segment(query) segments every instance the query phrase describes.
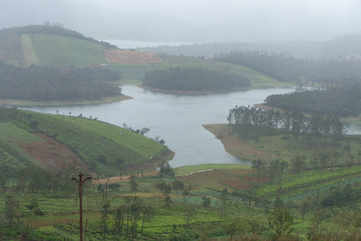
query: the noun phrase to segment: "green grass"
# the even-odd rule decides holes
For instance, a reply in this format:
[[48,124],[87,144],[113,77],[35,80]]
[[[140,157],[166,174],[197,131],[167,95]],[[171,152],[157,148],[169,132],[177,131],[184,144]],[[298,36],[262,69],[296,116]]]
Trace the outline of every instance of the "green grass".
[[68,66],[70,65],[78,67],[83,67],[91,65],[103,64],[107,62],[104,55],[104,47],[96,43],[88,41],[75,38],[46,34],[32,34],[28,36],[32,41],[32,45],[38,58],[38,64],[42,65],[59,66]]
[[0,133],[1,133],[0,137],[0,141],[11,141],[12,143],[16,142],[27,143],[37,142],[41,141],[41,138],[37,136],[32,134],[25,130],[18,127],[14,124],[9,122],[3,123],[0,122]]
[[39,161],[35,160],[25,153],[20,144],[27,144],[35,142],[40,142],[43,140],[41,138],[25,130],[18,127],[13,123],[7,122],[0,122],[0,169],[5,171],[4,175],[9,176],[13,175],[17,171],[29,166],[34,166],[34,168],[39,165]]

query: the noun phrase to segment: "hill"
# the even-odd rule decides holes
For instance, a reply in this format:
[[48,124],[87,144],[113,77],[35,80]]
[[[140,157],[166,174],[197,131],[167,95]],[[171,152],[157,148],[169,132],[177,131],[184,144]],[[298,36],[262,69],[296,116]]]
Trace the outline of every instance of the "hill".
[[116,46],[106,42],[87,37],[75,31],[66,29],[62,27],[50,25],[32,25],[30,26],[19,27],[0,30],[0,60],[9,64],[26,67],[33,65],[50,66],[56,67],[63,66],[85,67],[90,66],[104,65],[112,63],[135,63],[142,62],[146,63],[160,60],[154,54],[135,51],[120,51]]
[[[187,93],[196,92],[202,89],[201,92],[228,91],[236,91],[240,89],[290,87],[292,84],[282,82],[249,68],[243,66],[220,62],[202,58],[178,56],[166,56],[160,56],[161,62],[157,63],[143,64],[113,64],[109,65],[109,68],[115,71],[121,72],[123,81],[128,80],[137,80],[137,83],[143,83],[145,87],[149,87],[153,89],[164,90],[169,91],[169,88],[165,88],[162,84],[157,83],[156,86],[150,85],[146,78],[151,76],[155,72],[159,73],[159,71],[163,73],[168,72],[174,72],[175,69],[195,71],[199,74],[202,73],[204,74],[202,79],[194,73],[191,79],[197,79],[193,85],[191,80],[185,87]],[[166,84],[171,86],[171,89],[176,89],[175,85],[179,82],[178,84],[183,84],[181,80],[174,81],[175,75]],[[211,72],[218,76],[213,82],[207,79],[205,72]],[[229,84],[226,88],[216,88],[222,83],[228,83],[228,80],[233,88],[229,88]],[[196,88],[196,84],[201,85],[201,88]],[[154,79],[158,83],[162,79]],[[227,76],[227,79],[224,79],[220,76]],[[230,83],[235,79],[235,84]]]
[[89,173],[105,175],[119,175],[120,169],[129,170],[136,167],[141,170],[143,166],[151,166],[160,161],[166,160],[172,156],[170,151],[164,146],[152,140],[132,131],[99,121],[82,117],[78,117],[43,114],[27,111],[11,109],[0,109],[0,131],[2,134],[0,138],[0,147],[1,163],[0,167],[4,174],[4,178],[17,176],[20,173],[28,168],[39,169],[52,173],[59,173],[68,168],[80,168]]

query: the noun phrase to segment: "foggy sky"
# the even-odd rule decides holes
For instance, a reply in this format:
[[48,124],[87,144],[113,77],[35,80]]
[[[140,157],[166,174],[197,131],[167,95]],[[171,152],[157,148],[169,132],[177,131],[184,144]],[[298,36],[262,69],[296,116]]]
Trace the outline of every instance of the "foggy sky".
[[350,33],[361,33],[361,0],[1,0],[3,4],[0,14],[0,28],[28,24],[40,24],[46,21],[63,23],[66,27],[74,29],[91,36],[103,39],[143,40],[154,41],[253,41],[306,40],[323,40]]

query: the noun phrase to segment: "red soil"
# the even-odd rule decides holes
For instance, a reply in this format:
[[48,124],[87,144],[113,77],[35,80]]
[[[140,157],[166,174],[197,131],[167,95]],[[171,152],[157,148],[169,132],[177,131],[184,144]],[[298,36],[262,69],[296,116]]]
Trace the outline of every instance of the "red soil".
[[39,161],[41,166],[42,167],[50,171],[55,171],[59,170],[73,166],[75,167],[79,167],[83,169],[87,169],[86,165],[79,159],[77,155],[72,152],[68,147],[64,145],[59,143],[53,139],[42,134],[37,135],[42,138],[43,141],[39,142],[27,143],[20,143],[20,145],[24,151],[32,157]]
[[161,58],[159,57],[155,54],[148,52],[143,52],[128,50],[106,50],[105,53],[106,60],[110,63],[125,64],[145,64],[158,63],[162,62]]
[[242,190],[247,190],[253,187],[255,184],[268,182],[266,179],[259,180],[254,174],[252,170],[214,170],[209,172],[197,173],[189,176],[179,177],[178,179],[190,184],[200,187],[205,186],[216,188],[221,188],[225,186],[233,189]]

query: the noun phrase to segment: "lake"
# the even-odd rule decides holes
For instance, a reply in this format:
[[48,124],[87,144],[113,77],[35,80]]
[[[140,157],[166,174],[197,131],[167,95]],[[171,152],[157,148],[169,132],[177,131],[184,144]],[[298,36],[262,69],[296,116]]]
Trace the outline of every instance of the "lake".
[[89,106],[83,106],[38,108],[31,108],[32,110],[41,112],[54,114],[58,111],[64,114],[72,113],[72,115],[77,115],[92,116],[104,121],[121,126],[125,123],[132,128],[140,129],[146,127],[151,129],[147,135],[153,138],[159,136],[166,141],[166,145],[177,154],[170,163],[173,167],[212,163],[240,163],[241,161],[233,157],[226,152],[221,142],[212,134],[202,127],[203,124],[225,123],[228,111],[236,105],[251,105],[263,102],[267,96],[274,94],[281,94],[292,92],[294,89],[270,89],[243,91],[225,94],[221,94],[194,96],[177,96],[168,94],[156,93],[134,86],[122,86],[122,92],[126,95],[133,97],[135,99],[115,103]]

